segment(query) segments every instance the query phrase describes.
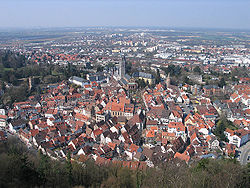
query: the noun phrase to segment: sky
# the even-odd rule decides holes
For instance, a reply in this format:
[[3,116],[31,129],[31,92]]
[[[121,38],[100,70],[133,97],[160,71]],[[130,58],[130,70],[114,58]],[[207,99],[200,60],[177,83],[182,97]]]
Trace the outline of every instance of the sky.
[[94,26],[137,26],[141,27],[146,26],[174,27],[203,28],[217,28],[240,29],[250,29],[250,0],[0,0],[0,27],[3,28],[9,27],[14,28],[53,27],[71,27]]

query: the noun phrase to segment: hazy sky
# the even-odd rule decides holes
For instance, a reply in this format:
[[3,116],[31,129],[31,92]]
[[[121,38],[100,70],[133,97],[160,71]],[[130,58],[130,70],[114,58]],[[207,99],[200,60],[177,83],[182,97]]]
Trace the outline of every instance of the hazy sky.
[[86,26],[155,26],[178,27],[193,27],[216,28],[227,28],[250,29],[250,0],[0,0],[0,27],[37,27]]

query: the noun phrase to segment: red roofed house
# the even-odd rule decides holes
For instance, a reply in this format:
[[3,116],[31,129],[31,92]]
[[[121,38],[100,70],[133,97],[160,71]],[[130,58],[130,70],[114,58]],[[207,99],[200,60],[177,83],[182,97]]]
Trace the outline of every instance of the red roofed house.
[[178,137],[179,136],[184,136],[185,134],[185,127],[182,122],[170,122],[168,125],[168,132],[171,133],[176,133],[174,134]]
[[0,115],[0,127],[5,127],[6,125],[7,116],[5,115]]
[[235,152],[236,146],[234,144],[230,144],[226,143],[225,152],[228,156],[233,155],[235,155],[236,151]]
[[190,158],[190,156],[184,153],[180,154],[182,153],[176,152],[176,155],[175,153],[174,158],[177,158],[181,160],[186,162],[187,164],[189,162]]

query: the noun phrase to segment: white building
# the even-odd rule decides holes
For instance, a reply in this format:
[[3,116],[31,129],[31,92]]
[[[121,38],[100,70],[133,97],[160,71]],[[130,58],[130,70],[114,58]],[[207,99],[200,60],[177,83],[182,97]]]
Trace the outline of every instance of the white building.
[[74,76],[69,78],[69,82],[73,83],[74,84],[78,85],[82,87],[84,87],[84,86],[89,84],[90,82],[89,81],[79,77]]
[[225,136],[228,138],[229,142],[229,144],[233,144],[237,146],[238,148],[240,147],[244,144],[250,140],[250,132],[249,130],[245,130],[243,129],[235,131],[228,129],[227,128],[224,132]]

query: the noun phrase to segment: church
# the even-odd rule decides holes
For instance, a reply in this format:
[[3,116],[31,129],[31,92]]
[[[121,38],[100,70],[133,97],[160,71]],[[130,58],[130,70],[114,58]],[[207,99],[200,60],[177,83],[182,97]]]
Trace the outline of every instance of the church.
[[127,73],[126,75],[126,60],[125,56],[123,56],[121,61],[119,63],[117,67],[115,72],[114,77],[118,82],[121,86],[126,86],[129,82],[131,78]]

